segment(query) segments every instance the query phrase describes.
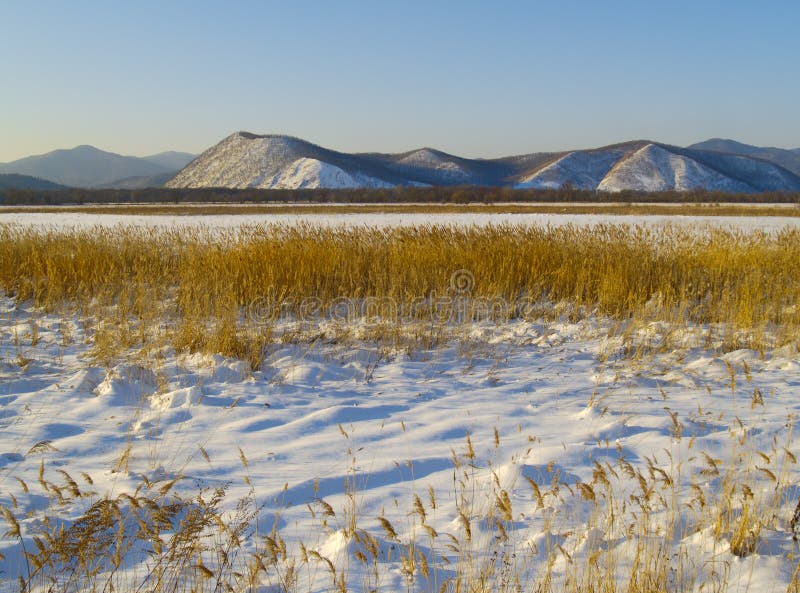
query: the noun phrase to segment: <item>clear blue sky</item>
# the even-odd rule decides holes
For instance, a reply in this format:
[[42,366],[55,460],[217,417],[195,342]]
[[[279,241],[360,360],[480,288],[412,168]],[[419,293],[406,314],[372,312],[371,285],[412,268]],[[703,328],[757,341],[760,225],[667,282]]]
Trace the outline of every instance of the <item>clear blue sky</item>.
[[144,155],[170,149],[199,152],[234,131],[293,134],[338,150],[400,151],[426,145],[469,156],[490,156],[596,146],[638,137],[683,145],[718,135],[760,145],[800,148],[800,1],[687,1],[409,2],[170,1],[0,0],[0,162],[83,143],[126,154]]

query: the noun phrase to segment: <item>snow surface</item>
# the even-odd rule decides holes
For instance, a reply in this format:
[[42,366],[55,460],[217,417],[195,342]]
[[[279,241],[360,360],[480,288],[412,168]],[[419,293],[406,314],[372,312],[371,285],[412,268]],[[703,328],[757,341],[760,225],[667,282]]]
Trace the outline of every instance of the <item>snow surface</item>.
[[[266,354],[262,370],[252,373],[246,363],[220,356],[184,355],[165,350],[103,366],[88,357],[87,326],[77,318],[43,314],[0,297],[0,503],[10,508],[15,495],[23,531],[35,525],[35,509],[48,503],[46,497],[21,491],[16,476],[35,486],[41,460],[52,480],[58,470],[91,475],[97,492],[132,492],[143,474],[151,479],[187,476],[178,489],[230,484],[230,497],[246,496],[251,487],[243,482],[239,447],[248,459],[249,480],[268,517],[280,510],[280,531],[291,547],[301,540],[340,567],[350,566],[351,587],[361,584],[353,547],[341,532],[346,480],[356,484],[359,526],[380,535],[377,517],[385,514],[404,539],[415,529],[409,517],[413,494],[434,487],[440,505],[427,522],[440,533],[456,532],[452,451],[462,451],[468,433],[477,454],[473,469],[480,483],[491,484],[491,470],[508,493],[515,512],[510,528],[517,542],[539,542],[548,537],[579,558],[592,538],[625,552],[626,538],[614,533],[580,534],[579,526],[590,518],[592,508],[566,496],[538,510],[525,477],[548,489],[555,471],[564,483],[591,482],[596,462],[614,464],[621,456],[641,468],[649,458],[666,471],[679,459],[681,480],[677,493],[682,509],[692,496],[691,482],[713,489],[712,478],[703,474],[701,451],[723,463],[744,451],[734,443],[743,432],[758,464],[767,465],[754,451],[800,453],[786,424],[800,413],[800,361],[792,350],[716,352],[687,331],[676,350],[633,361],[622,356],[622,339],[607,337],[610,324],[601,321],[464,326],[456,343],[430,348],[388,350],[367,342],[277,344]],[[702,575],[723,562],[733,591],[785,591],[791,578],[793,545],[788,527],[794,502],[788,489],[788,503],[776,509],[777,526],[763,532],[755,553],[743,559],[732,555],[726,537],[716,540],[686,517],[685,533],[673,544],[684,548],[687,574]],[[380,561],[382,591],[412,591],[396,557]],[[0,538],[8,586],[23,565],[19,544],[14,539]],[[322,498],[340,513],[322,531],[305,506]],[[303,574],[298,591],[323,592],[330,588],[329,576],[322,570]],[[126,471],[112,471],[113,464],[128,445],[133,446]],[[776,486],[766,479],[751,484],[756,496],[769,495]],[[639,337],[657,342],[664,327],[651,326]],[[781,489],[798,480],[798,468],[791,465]],[[764,406],[752,405],[754,389],[764,395]],[[38,324],[38,344],[31,345],[31,323]],[[569,567],[561,561],[552,568],[556,577]],[[47,452],[30,452],[40,442],[50,443]],[[680,424],[682,438],[677,438],[672,413]],[[381,548],[394,546],[381,538]]]

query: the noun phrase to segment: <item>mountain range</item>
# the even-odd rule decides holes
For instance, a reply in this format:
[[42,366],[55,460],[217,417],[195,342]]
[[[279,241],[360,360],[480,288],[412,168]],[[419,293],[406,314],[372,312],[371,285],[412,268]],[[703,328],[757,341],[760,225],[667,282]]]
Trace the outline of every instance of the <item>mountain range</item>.
[[31,187],[41,189],[42,180],[75,187],[136,189],[146,187],[195,188],[258,188],[281,189],[318,188],[387,188],[397,186],[473,185],[520,188],[558,189],[564,187],[611,192],[622,191],[708,190],[729,192],[800,191],[800,151],[747,145],[732,140],[712,139],[685,148],[646,140],[631,141],[599,148],[557,152],[544,152],[493,159],[464,158],[427,147],[398,154],[337,152],[291,136],[235,132],[198,156],[185,153],[169,152],[147,157],[128,157],[85,146],[22,159],[0,166],[0,178],[8,178],[11,173],[39,178]]
[[174,188],[202,188],[206,187],[287,189],[308,188],[378,188],[399,185],[472,185],[546,189],[556,189],[568,186],[578,189],[608,191],[654,191],[703,189],[730,192],[800,191],[800,153],[786,150],[751,147],[729,141],[711,140],[708,147],[702,145],[684,148],[648,141],[633,141],[595,149],[550,153],[538,153],[494,159],[469,159],[426,148],[399,154],[364,153],[352,154],[333,151],[293,137],[277,135],[258,135],[238,131],[198,156],[165,185]]
[[131,188],[157,186],[162,185],[193,159],[196,155],[174,152],[166,152],[146,157],[125,156],[84,145],[71,149],[60,149],[41,155],[27,157],[8,163],[0,164],[0,174],[13,174],[29,176],[49,181],[63,186],[80,187]]
[[783,167],[797,175],[800,175],[800,148],[791,150],[767,147],[758,147],[745,144],[732,140],[714,138],[706,141],[691,145],[689,148],[701,150],[710,151],[749,156],[772,162]]

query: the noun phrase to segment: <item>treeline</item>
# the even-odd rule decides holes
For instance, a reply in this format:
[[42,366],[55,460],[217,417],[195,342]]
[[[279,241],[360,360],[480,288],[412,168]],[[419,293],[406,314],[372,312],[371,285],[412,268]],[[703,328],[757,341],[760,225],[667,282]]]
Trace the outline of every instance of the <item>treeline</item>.
[[233,203],[283,203],[298,202],[321,203],[482,203],[517,202],[539,203],[548,202],[578,202],[601,203],[621,202],[740,203],[800,203],[800,192],[733,193],[699,190],[688,191],[646,192],[626,191],[613,193],[567,188],[552,190],[470,186],[440,187],[399,187],[387,189],[299,189],[295,190],[211,188],[197,189],[152,188],[142,189],[84,189],[44,190],[0,189],[0,205],[52,205],[128,204]]

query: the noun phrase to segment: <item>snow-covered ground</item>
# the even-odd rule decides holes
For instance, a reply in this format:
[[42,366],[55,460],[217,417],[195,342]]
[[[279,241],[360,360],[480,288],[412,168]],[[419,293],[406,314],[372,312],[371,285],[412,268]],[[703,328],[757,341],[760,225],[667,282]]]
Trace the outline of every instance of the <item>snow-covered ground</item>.
[[[50,503],[35,485],[42,460],[46,479],[60,482],[58,471],[91,476],[98,493],[132,491],[145,475],[150,480],[184,476],[178,490],[229,484],[229,498],[246,496],[252,487],[267,519],[279,510],[278,528],[292,550],[299,540],[338,567],[348,567],[351,589],[370,582],[382,591],[438,590],[418,575],[413,585],[402,572],[398,543],[387,540],[378,517],[388,518],[403,543],[414,537],[430,556],[449,554],[443,542],[429,550],[413,512],[415,494],[426,500],[432,486],[439,506],[428,509],[426,523],[439,533],[464,537],[453,493],[463,471],[473,476],[473,542],[488,530],[478,519],[496,504],[487,492],[505,490],[513,512],[506,526],[510,540],[485,549],[531,556],[526,570],[542,576],[548,547],[562,546],[552,567],[555,577],[570,571],[570,561],[596,550],[617,551],[623,567],[632,541],[623,524],[633,509],[638,478],[608,480],[620,490],[618,527],[600,530],[599,512],[578,483],[591,484],[601,500],[596,471],[608,467],[622,475],[623,460],[652,479],[656,493],[675,498],[679,533],[666,539],[666,549],[679,555],[684,574],[708,583],[724,573],[732,591],[786,591],[794,566],[791,555],[797,551],[788,528],[797,495],[798,470],[790,455],[800,456],[791,428],[799,412],[800,361],[793,351],[717,353],[714,345],[685,333],[678,337],[682,345],[666,352],[627,357],[622,338],[608,338],[610,325],[604,321],[491,324],[454,328],[459,337],[433,347],[389,348],[358,341],[275,344],[255,373],[244,362],[217,356],[177,354],[168,350],[138,354],[105,365],[88,357],[87,328],[77,316],[46,315],[0,297],[0,504],[14,509],[25,533],[38,525],[37,509]],[[731,532],[716,536],[690,504],[700,490],[709,501],[720,491],[732,460],[732,476],[750,489],[753,499],[776,515],[762,517],[764,524],[750,553],[740,556],[730,553]],[[353,489],[359,527],[375,534],[382,549],[378,575],[367,574],[343,534],[348,489]],[[0,539],[5,585],[25,569],[17,539]],[[324,566],[301,572],[297,591],[330,591],[330,577]],[[324,526],[309,511],[322,498],[336,513]],[[656,345],[663,327],[652,326],[633,337]],[[541,509],[528,481],[536,482],[544,497]],[[465,457],[467,434],[476,454],[472,461]],[[78,510],[65,506],[62,511],[67,522]],[[549,495],[556,474],[562,487]],[[32,486],[26,494],[16,477]],[[455,471],[453,457],[466,464]],[[130,446],[125,464],[117,463]],[[240,450],[249,462],[243,469]],[[654,511],[655,522],[667,520]]]
[[659,226],[674,225],[701,229],[711,226],[733,229],[775,231],[787,227],[800,227],[800,217],[746,216],[615,215],[597,214],[482,213],[326,213],[201,215],[126,215],[98,213],[64,213],[3,212],[0,208],[0,224],[7,223],[38,227],[63,228],[90,228],[94,226],[112,227],[118,225],[165,227],[199,227],[232,229],[247,225],[283,224],[287,225],[306,224],[322,226],[381,227],[436,225],[474,226],[505,225],[538,226],[590,226],[600,224],[619,224]]

